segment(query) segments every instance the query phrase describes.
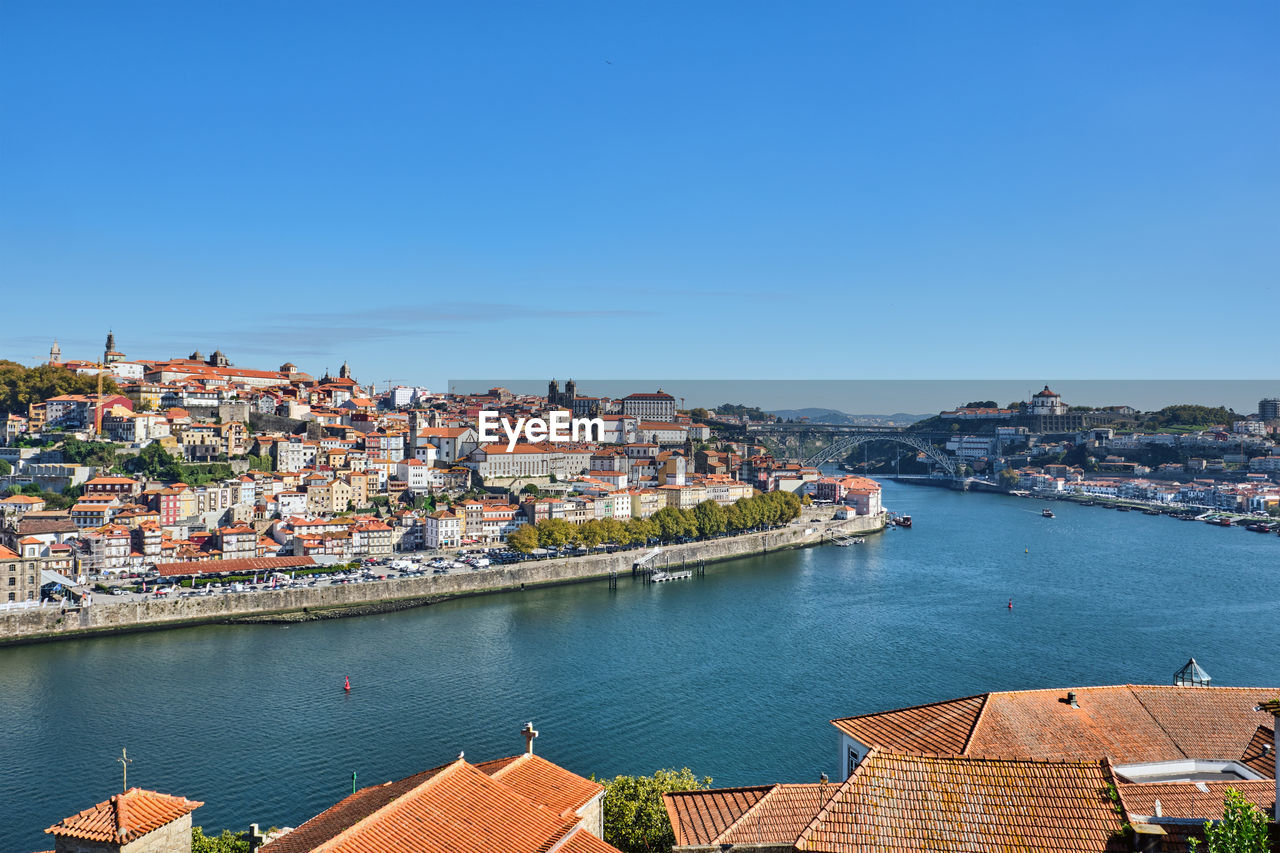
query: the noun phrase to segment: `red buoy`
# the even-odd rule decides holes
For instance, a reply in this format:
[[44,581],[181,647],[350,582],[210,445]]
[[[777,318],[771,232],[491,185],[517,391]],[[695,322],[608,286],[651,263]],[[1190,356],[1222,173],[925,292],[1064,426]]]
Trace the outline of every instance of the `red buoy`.
[[349,692],[351,688],[349,676],[344,676],[344,691]]
[[1009,599],[1009,601],[1007,606],[1010,611],[1013,607],[1012,599]]

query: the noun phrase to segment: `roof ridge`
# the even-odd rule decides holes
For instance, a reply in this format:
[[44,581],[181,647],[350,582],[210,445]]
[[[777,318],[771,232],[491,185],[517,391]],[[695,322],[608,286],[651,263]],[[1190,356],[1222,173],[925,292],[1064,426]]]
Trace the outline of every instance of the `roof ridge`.
[[967,754],[969,747],[973,740],[979,725],[985,717],[985,711],[988,705],[990,693],[982,694],[982,701],[971,725],[968,733],[962,745],[962,751]]
[[1154,712],[1143,700],[1139,693],[1135,690],[1133,685],[1128,685],[1130,694],[1149,716],[1153,722],[1160,730],[1179,753],[1186,757],[1190,757],[1181,744],[1163,724],[1156,716]]
[[766,784],[751,786],[744,786],[717,788],[692,789],[680,791],[667,792],[669,796],[692,795],[700,795],[712,792],[718,793],[733,792],[739,792],[763,790],[767,790],[775,787],[781,783]]
[[724,828],[712,841],[713,844],[717,843],[732,831],[759,807],[775,793],[780,786],[780,783],[773,783],[764,794],[763,796],[745,810],[733,821]]
[[863,714],[849,716],[830,720],[832,724],[848,720],[863,719],[908,711],[915,710],[956,703],[977,698],[985,699],[992,691],[988,692],[942,700]]
[[493,760],[494,762],[505,761],[507,762],[488,775],[494,779],[499,779],[501,774],[505,773],[507,770],[523,760],[532,756],[532,753],[525,752],[515,756],[498,758]]
[[1044,766],[1049,765],[1056,765],[1077,767],[1098,766],[1103,759],[1039,758],[1025,757],[1016,757],[980,754],[932,753],[914,750],[896,749],[890,750],[880,746],[879,751],[882,758],[903,757],[943,762],[956,762],[1016,764]]
[[408,795],[423,790],[437,780],[466,763],[464,758],[460,757],[454,761],[442,767],[439,771],[418,785],[400,794],[378,808],[373,810],[360,819],[324,841],[312,849],[312,853],[323,853],[323,851],[335,849],[339,841],[344,840],[355,832],[358,828],[362,828],[375,817],[381,815],[388,809],[396,805]]
[[873,757],[877,757],[882,751],[879,747],[871,744],[867,753],[854,769],[852,773],[840,784],[820,807],[810,822],[801,832],[794,844],[796,850],[805,850],[809,839],[828,815],[830,805],[840,797],[842,793],[852,787],[854,780],[858,778]]

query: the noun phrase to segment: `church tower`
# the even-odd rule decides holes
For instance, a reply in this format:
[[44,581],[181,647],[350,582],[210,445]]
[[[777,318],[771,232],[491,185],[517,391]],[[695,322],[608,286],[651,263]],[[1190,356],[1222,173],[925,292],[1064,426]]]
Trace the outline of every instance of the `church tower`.
[[352,379],[351,370],[347,362],[344,360],[339,372],[339,379]]
[[61,351],[58,341],[55,339],[51,347],[49,357],[49,364],[60,364],[62,360]]
[[117,351],[113,332],[109,331],[106,340],[102,363],[108,365],[124,360],[124,354]]
[[416,459],[421,427],[419,410],[415,408],[410,411],[409,416],[409,438],[407,459]]

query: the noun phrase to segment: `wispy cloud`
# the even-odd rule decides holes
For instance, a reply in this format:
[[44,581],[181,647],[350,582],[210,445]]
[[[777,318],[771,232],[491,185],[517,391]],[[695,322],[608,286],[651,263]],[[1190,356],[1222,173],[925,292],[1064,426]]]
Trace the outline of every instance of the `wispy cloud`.
[[235,348],[239,353],[298,357],[313,357],[329,355],[355,345],[418,338],[425,343],[437,339],[456,338],[473,332],[479,327],[534,320],[646,317],[657,315],[653,310],[586,307],[569,309],[507,302],[450,301],[434,305],[415,304],[402,306],[394,304],[348,311],[302,311],[282,316],[280,322],[237,328],[206,328],[178,331],[172,343],[190,346],[192,341],[202,341],[206,347]]

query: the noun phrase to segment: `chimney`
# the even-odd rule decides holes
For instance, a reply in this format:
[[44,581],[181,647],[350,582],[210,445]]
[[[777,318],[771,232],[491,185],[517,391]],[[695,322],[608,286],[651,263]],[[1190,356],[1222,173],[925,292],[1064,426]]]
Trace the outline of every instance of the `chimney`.
[[[1264,711],[1273,715],[1273,732],[1280,732],[1280,699],[1272,699],[1258,704],[1254,709],[1256,711]],[[1275,810],[1280,814],[1280,772],[1276,772],[1275,786],[1276,802]]]
[[1078,709],[1079,705],[1077,699],[1077,693],[1074,691],[1068,691],[1066,701],[1073,709]]
[[526,754],[533,755],[533,740],[540,734],[534,729],[531,721],[525,725],[521,731],[526,741]]

